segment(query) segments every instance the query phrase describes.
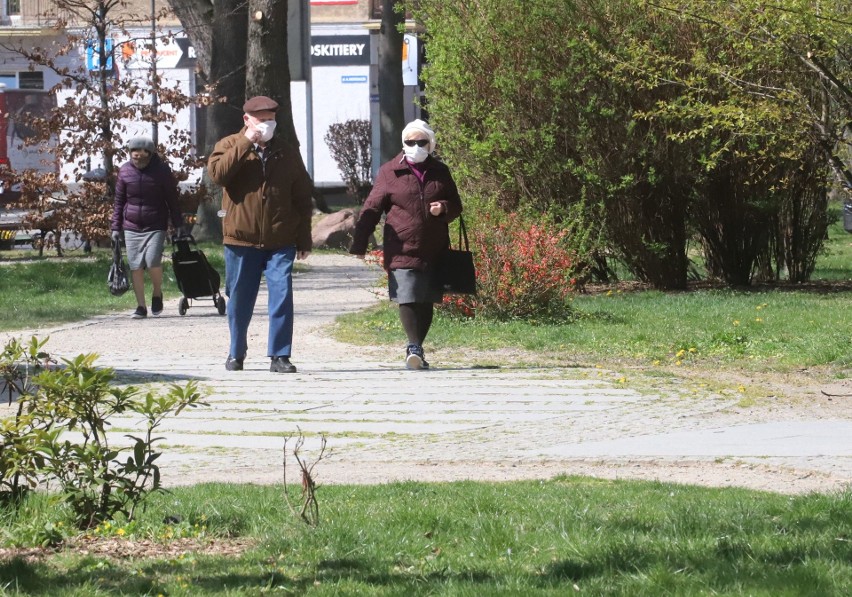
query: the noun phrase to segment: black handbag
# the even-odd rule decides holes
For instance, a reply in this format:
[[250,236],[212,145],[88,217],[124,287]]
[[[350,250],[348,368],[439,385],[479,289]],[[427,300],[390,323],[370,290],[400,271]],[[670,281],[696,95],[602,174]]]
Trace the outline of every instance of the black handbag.
[[434,279],[437,287],[447,294],[476,294],[476,272],[472,253],[469,249],[469,243],[465,224],[463,218],[459,216],[459,236],[458,249],[453,249],[451,245],[440,255],[435,268]]
[[113,246],[113,261],[110,267],[108,275],[108,285],[110,293],[115,296],[120,296],[129,290],[130,285],[127,273],[127,267],[122,257],[120,243],[114,241]]

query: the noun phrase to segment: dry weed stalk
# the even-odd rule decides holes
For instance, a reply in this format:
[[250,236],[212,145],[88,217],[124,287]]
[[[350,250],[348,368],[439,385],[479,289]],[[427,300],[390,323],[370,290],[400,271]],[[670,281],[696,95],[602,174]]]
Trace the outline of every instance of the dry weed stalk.
[[292,450],[294,457],[299,467],[302,487],[301,498],[301,506],[298,510],[291,499],[287,479],[287,464],[288,452],[287,448],[288,442],[294,437],[288,436],[284,438],[283,460],[284,498],[292,514],[299,516],[303,521],[312,526],[317,526],[319,522],[319,510],[316,495],[316,484],[313,477],[313,468],[324,458],[327,441],[326,435],[321,435],[321,443],[319,453],[315,461],[311,464],[301,457],[300,452],[304,444],[305,438],[300,429]]

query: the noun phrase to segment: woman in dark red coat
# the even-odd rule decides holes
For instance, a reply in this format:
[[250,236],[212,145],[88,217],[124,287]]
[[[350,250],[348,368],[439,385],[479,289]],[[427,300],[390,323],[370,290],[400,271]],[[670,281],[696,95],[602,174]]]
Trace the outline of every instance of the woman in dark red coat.
[[406,351],[406,366],[411,369],[429,368],[422,346],[433,320],[433,303],[440,303],[443,298],[442,291],[432,282],[432,273],[437,259],[449,243],[448,224],[460,215],[462,207],[457,188],[447,166],[432,156],[435,146],[435,134],[427,123],[419,119],[407,124],[402,133],[403,151],[380,168],[375,184],[360,213],[350,252],[362,259],[366,252],[368,240],[382,216],[386,214],[383,241],[383,264],[388,273],[390,299],[399,304],[399,316],[408,340]]
[[137,137],[130,140],[128,147],[131,159],[119,169],[116,184],[114,211],[111,222],[112,237],[114,242],[120,242],[123,230],[133,286],[138,306],[132,317],[139,319],[147,317],[144,283],[144,270],[148,269],[153,288],[151,311],[155,317],[163,311],[162,284],[162,256],[166,234],[170,221],[175,231],[181,230],[182,216],[179,208],[177,183],[168,165],[156,154],[153,141],[146,137]]

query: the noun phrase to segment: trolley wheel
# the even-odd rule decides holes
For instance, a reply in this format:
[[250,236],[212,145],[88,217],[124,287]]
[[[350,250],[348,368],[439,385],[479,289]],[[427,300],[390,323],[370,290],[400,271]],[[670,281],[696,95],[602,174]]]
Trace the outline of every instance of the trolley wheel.
[[215,299],[215,304],[217,308],[219,315],[226,315],[226,300],[223,296],[219,295]]
[[185,315],[189,307],[189,303],[187,298],[183,297],[182,299],[181,297],[179,304],[179,308],[178,310],[180,315],[183,316]]

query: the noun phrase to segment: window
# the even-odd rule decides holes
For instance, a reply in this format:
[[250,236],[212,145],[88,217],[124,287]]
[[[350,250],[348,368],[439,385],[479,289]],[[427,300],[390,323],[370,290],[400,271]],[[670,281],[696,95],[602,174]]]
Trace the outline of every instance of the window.
[[19,73],[19,89],[40,90],[44,90],[44,73],[41,71],[25,71]]
[[7,15],[20,15],[21,11],[21,0],[6,0]]

